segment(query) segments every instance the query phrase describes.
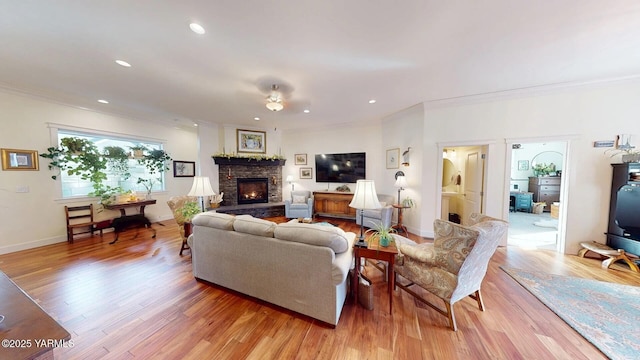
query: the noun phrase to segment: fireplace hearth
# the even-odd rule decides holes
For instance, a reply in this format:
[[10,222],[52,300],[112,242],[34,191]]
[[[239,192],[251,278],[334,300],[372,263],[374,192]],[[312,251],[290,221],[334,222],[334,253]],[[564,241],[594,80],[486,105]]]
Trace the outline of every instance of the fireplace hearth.
[[268,178],[237,178],[237,204],[269,203],[269,199],[268,184],[269,186]]

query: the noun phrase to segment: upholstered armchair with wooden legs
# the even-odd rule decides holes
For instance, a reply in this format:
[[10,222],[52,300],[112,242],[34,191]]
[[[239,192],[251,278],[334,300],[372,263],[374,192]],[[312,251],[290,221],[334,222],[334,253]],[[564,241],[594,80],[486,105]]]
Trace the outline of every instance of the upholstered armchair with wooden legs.
[[[469,221],[469,227],[442,220],[434,220],[435,239],[433,243],[425,243],[419,244],[398,235],[394,235],[399,252],[394,267],[396,277],[400,275],[410,282],[407,284],[397,278],[396,285],[449,319],[450,328],[455,332],[457,328],[453,305],[464,297],[469,296],[476,301],[480,310],[485,311],[480,290],[481,284],[487,270],[488,264],[508,226],[507,222],[479,214],[472,214]],[[421,297],[418,293],[409,288],[414,285],[418,286],[442,299],[445,305],[444,310]]]
[[188,245],[187,245],[184,226],[185,220],[182,214],[179,210],[183,207],[185,203],[190,202],[198,202],[198,198],[191,196],[176,196],[170,198],[167,203],[173,214],[175,220],[178,224],[182,243],[181,249],[179,254],[181,255],[185,249],[189,249]]

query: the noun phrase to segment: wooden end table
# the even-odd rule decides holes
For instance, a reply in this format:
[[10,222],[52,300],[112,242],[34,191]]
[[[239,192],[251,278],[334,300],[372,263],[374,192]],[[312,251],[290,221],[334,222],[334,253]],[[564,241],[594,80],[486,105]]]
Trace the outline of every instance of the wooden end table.
[[387,275],[388,279],[389,307],[389,313],[392,314],[392,302],[395,278],[393,269],[396,256],[398,252],[395,242],[391,242],[388,247],[379,246],[378,241],[370,238],[368,241],[368,247],[366,248],[354,247],[355,265],[356,263],[354,274],[352,281],[352,291],[357,302],[358,296],[358,286],[361,258],[366,258],[384,261],[388,263]]
[[188,237],[192,234],[192,229],[193,225],[190,221],[186,221],[183,223],[184,231],[184,237],[183,237],[181,249],[179,255],[181,256],[184,250],[190,249],[187,242]]
[[403,220],[403,209],[411,208],[408,206],[406,206],[398,204],[393,204],[392,207],[398,210],[397,224],[391,228],[395,228],[399,235],[402,231],[403,232],[408,236],[408,232],[406,227],[402,224]]

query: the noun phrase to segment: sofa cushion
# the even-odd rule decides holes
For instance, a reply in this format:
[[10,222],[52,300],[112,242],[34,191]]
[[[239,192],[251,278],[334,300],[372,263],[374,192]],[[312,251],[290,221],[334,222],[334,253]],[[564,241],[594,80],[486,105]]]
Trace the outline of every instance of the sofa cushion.
[[196,215],[192,220],[192,224],[201,226],[205,226],[223,230],[233,230],[233,224],[236,217],[232,215],[220,213],[212,212],[206,212]]
[[274,237],[274,230],[276,226],[276,223],[267,220],[256,218],[250,215],[237,215],[233,223],[233,227],[236,232],[252,234],[253,235],[268,237]]
[[317,225],[311,224],[289,222],[277,225],[274,232],[274,237],[278,239],[304,243],[312,245],[323,246],[331,248],[336,254],[346,252],[349,246],[348,240],[345,232],[338,227]]

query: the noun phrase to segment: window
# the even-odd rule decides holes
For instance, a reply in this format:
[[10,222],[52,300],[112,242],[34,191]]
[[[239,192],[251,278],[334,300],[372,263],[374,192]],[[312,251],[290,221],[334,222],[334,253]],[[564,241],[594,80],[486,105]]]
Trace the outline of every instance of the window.
[[[114,187],[119,187],[126,191],[132,190],[133,191],[147,192],[147,187],[151,182],[153,191],[161,191],[165,190],[164,183],[164,173],[159,173],[151,174],[148,169],[132,156],[133,152],[131,148],[137,146],[142,146],[150,150],[162,150],[162,144],[146,140],[142,141],[131,138],[131,139],[107,135],[87,133],[58,129],[58,144],[60,144],[62,139],[72,137],[84,139],[91,141],[103,154],[105,147],[117,146],[132,154],[127,162],[130,176],[123,175],[115,168],[117,165],[110,162],[107,165],[107,179],[102,182],[104,186]],[[66,171],[62,171],[60,175],[62,186],[62,197],[65,198],[81,196],[87,196],[94,191],[93,185],[90,180],[84,180],[78,175],[68,175]],[[145,179],[147,183],[140,183],[138,179]]]

